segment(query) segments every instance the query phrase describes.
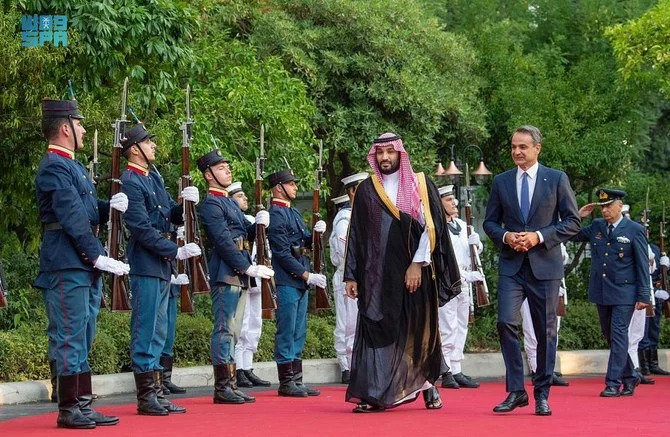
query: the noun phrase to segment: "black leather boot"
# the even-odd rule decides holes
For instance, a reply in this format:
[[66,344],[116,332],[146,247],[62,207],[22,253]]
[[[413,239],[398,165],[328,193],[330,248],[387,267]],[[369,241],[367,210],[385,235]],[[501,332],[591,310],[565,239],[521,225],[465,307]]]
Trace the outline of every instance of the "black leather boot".
[[181,394],[186,393],[186,389],[185,389],[174,384],[171,380],[174,359],[170,356],[161,356],[159,361],[161,366],[164,368],[163,373],[163,392],[165,395],[174,394]]
[[91,378],[91,372],[90,371],[79,374],[79,387],[78,392],[79,408],[83,415],[93,421],[99,426],[109,426],[119,424],[119,418],[115,416],[107,416],[95,410],[91,407],[93,400]]
[[154,371],[147,371],[149,372],[134,373],[135,382],[137,391],[137,398],[138,402],[137,407],[137,411],[139,415],[164,416],[169,414],[167,410],[161,406],[157,399],[154,384]]
[[58,388],[58,406],[59,412],[57,420],[57,426],[61,428],[78,429],[91,429],[96,427],[96,423],[92,420],[83,415],[80,409],[79,402],[77,397],[78,391],[78,374],[73,375],[68,375],[58,376],[57,386]]
[[320,391],[315,389],[310,388],[302,383],[302,377],[303,379],[302,372],[302,360],[296,360],[292,362],[293,366],[293,380],[298,388],[306,392],[310,396],[316,396],[320,395]]
[[280,384],[278,390],[279,396],[294,397],[307,397],[309,394],[297,386],[293,379],[293,362],[281,364],[277,363],[279,382]]
[[230,368],[228,364],[213,365],[215,380],[214,388],[215,388],[213,400],[214,404],[241,404],[245,403],[245,399],[236,394],[231,386],[231,379]]
[[651,374],[649,367],[649,360],[650,350],[646,348],[644,349],[638,348],[638,356],[640,367],[640,374],[647,376]]
[[49,361],[50,373],[50,377],[52,389],[50,400],[55,403],[58,402],[57,378],[57,365],[55,360]]
[[229,370],[228,371],[231,376],[229,384],[235,394],[243,399],[245,403],[253,403],[256,401],[255,397],[246,394],[239,390],[238,387],[236,377],[237,373],[236,368],[236,363],[228,363]]
[[651,374],[658,375],[670,375],[670,372],[667,371],[659,367],[658,362],[658,348],[649,348],[649,369]]
[[154,370],[153,373],[155,393],[156,393],[156,398],[159,404],[164,408],[171,414],[178,414],[187,412],[185,408],[172,403],[166,399],[162,389],[163,385],[163,370]]
[[236,372],[237,385],[240,387],[249,388],[253,387],[253,383],[248,379],[245,371],[241,369],[237,369]]
[[[244,372],[247,378],[253,385],[254,386],[260,386],[267,387],[271,386],[271,382],[266,380],[264,380],[259,377],[253,372],[253,368],[248,370],[244,370]],[[239,382],[239,377],[238,379],[238,385],[240,385],[241,386]]]

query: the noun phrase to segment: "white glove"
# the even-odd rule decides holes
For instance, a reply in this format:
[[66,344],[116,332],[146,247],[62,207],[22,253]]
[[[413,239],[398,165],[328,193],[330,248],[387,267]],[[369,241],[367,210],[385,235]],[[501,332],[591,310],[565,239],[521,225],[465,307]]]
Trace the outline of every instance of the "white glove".
[[[325,288],[327,285],[327,281],[325,275],[313,273],[308,273],[308,277],[307,281],[306,281],[308,285],[312,285],[319,288]],[[320,222],[317,222],[317,226],[318,224]],[[325,222],[324,225],[325,227]]]
[[314,231],[318,233],[322,233],[326,231],[326,225],[325,221],[321,220],[318,220],[314,226]]
[[173,275],[171,275],[171,279],[170,283],[174,285],[188,285],[189,283],[189,278],[187,274],[181,273],[183,274],[178,274],[177,276]]
[[468,238],[468,244],[476,246],[478,248],[482,245],[480,237],[478,233],[474,232],[472,232],[470,236]]
[[567,265],[569,262],[569,255],[567,249],[564,244],[561,243],[560,248],[561,246],[561,251],[563,263],[563,265]]
[[179,226],[177,229],[177,238],[182,240],[185,238],[184,227],[185,226]]
[[128,199],[125,193],[120,192],[111,197],[109,203],[110,207],[122,213],[126,211],[128,207]]
[[666,268],[670,268],[670,259],[668,256],[664,255],[662,256],[661,256],[659,260],[659,264],[662,266],[665,266]]
[[479,282],[484,281],[484,276],[478,271],[470,271],[460,270],[461,279],[466,282],[469,283]]
[[670,298],[670,294],[665,290],[659,289],[657,289],[654,294],[657,299],[662,300],[667,300]]
[[559,297],[563,297],[565,295],[566,289],[564,287],[560,286],[559,287]]
[[184,260],[192,257],[201,255],[201,250],[197,243],[188,243],[178,249],[176,257],[179,260]]
[[269,212],[264,210],[261,210],[256,214],[255,219],[255,224],[259,224],[263,225],[267,228],[269,225],[270,221]]
[[251,265],[245,272],[245,274],[251,277],[264,279],[268,279],[274,277],[274,271],[266,266],[262,265]]
[[96,261],[94,265],[95,268],[104,271],[114,274],[119,276],[128,274],[130,270],[130,265],[106,256],[99,256]]
[[192,202],[197,205],[199,201],[199,192],[197,187],[193,186],[189,186],[189,187],[184,188],[181,193],[182,200],[183,199]]

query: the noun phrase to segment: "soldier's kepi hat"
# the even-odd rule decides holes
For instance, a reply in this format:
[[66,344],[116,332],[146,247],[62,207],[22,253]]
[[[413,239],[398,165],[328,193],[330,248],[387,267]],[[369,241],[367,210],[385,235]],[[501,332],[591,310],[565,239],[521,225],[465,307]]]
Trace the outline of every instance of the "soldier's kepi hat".
[[139,123],[129,130],[125,132],[125,139],[121,140],[122,152],[125,154],[130,147],[143,141],[148,138],[154,138],[156,134],[152,134],[147,131],[145,127],[142,123]]
[[445,197],[450,195],[454,195],[454,185],[449,185],[441,187],[438,190],[440,197]]
[[201,172],[205,172],[209,168],[213,166],[222,162],[229,162],[229,160],[224,158],[221,153],[219,149],[215,149],[202,156],[198,159],[197,164]]
[[240,192],[242,192],[242,183],[240,182],[232,182],[227,188],[226,186],[226,190],[229,196],[231,196]]
[[361,182],[369,177],[369,174],[366,172],[361,172],[343,178],[341,181],[344,185],[344,188],[347,189],[354,186],[358,185]]
[[297,182],[300,180],[295,177],[292,169],[285,169],[287,170],[282,170],[269,175],[268,177],[268,181],[270,188],[271,188],[279,184],[285,183],[293,181]]
[[622,190],[600,188],[595,193],[598,198],[598,205],[606,205],[611,203],[617,200],[622,200],[626,196],[626,192]]
[[77,119],[84,119],[84,116],[79,113],[78,108],[78,104],[76,100],[61,100],[43,99],[42,104],[42,119],[48,119],[65,118],[69,117]]

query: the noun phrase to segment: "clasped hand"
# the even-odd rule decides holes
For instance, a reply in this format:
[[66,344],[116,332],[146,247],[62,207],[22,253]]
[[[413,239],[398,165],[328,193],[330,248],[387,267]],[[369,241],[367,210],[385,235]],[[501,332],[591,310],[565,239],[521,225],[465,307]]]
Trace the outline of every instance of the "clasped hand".
[[508,232],[506,235],[506,242],[510,247],[516,251],[521,252],[526,252],[528,251],[539,243],[539,237],[536,232]]

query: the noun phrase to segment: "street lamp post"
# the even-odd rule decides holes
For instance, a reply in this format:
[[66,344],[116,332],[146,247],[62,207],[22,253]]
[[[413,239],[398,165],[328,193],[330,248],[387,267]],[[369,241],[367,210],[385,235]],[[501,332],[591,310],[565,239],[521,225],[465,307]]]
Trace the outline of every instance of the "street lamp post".
[[[464,160],[465,164],[465,184],[464,188],[466,193],[466,200],[471,201],[473,188],[471,185],[470,175],[474,176],[476,184],[482,185],[492,174],[486,167],[483,160],[483,153],[480,147],[473,144],[469,144],[463,149],[462,156],[471,148],[479,150],[479,165],[475,170],[471,172],[467,160]],[[458,186],[460,178],[463,174],[459,167],[454,151],[455,145],[450,145],[451,156],[451,160],[446,170],[439,162],[436,172],[436,176],[441,177],[447,177],[449,182]],[[461,194],[459,189],[458,193]]]

